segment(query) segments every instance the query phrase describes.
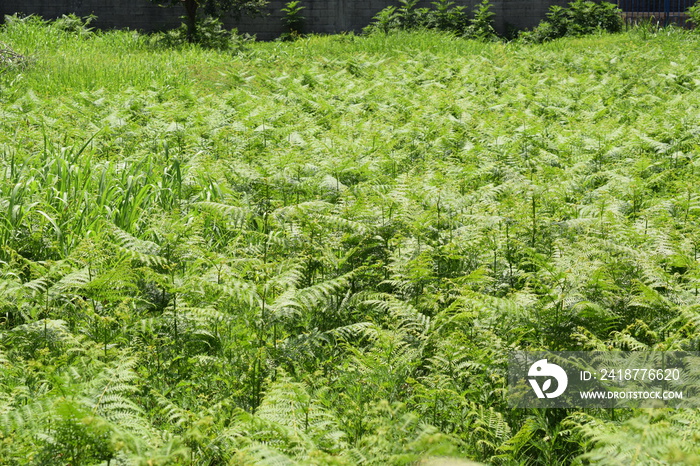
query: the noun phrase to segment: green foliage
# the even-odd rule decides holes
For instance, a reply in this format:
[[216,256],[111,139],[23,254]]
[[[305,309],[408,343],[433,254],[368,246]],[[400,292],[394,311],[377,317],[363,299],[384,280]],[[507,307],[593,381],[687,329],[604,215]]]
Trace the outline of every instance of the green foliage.
[[[244,14],[255,16],[263,14],[263,9],[267,4],[268,0],[150,0],[153,2],[162,5],[182,5],[185,10],[186,38],[191,42],[195,42],[198,37],[198,28],[201,20],[198,13],[204,11],[205,22],[212,22],[211,17],[218,21],[226,12],[239,18]],[[214,40],[218,43],[218,39]]]
[[496,38],[496,32],[493,27],[493,18],[496,14],[491,11],[492,5],[489,0],[483,0],[474,10],[474,16],[469,21],[469,25],[465,32],[465,37],[481,40],[490,40]]
[[28,61],[27,57],[24,56],[16,52],[10,47],[6,44],[0,42],[0,72],[6,71],[11,69],[20,68],[26,65]]
[[230,30],[225,29],[221,20],[210,16],[206,16],[198,19],[195,33],[190,37],[188,31],[188,26],[184,23],[178,28],[161,33],[154,34],[151,39],[158,47],[173,48],[181,47],[189,43],[193,43],[203,48],[225,51],[232,51],[237,52],[243,50],[246,44],[252,41],[251,37],[239,34],[236,29]]
[[306,7],[300,5],[300,1],[297,0],[286,3],[282,11],[285,15],[283,21],[286,31],[281,38],[284,40],[292,40],[301,37],[305,22],[305,18],[301,12]]
[[[488,464],[698,463],[696,411],[512,410],[506,402],[508,352],[517,349],[588,350],[696,350],[700,339],[697,296],[700,289],[700,223],[697,43],[694,34],[674,29],[639,40],[639,32],[575,38],[531,46],[463,40],[432,30],[351,36],[309,36],[293,42],[253,43],[237,54],[190,46],[154,50],[152,38],[125,30],[76,35],[39,18],[12,18],[0,29],[0,40],[16,53],[32,57],[37,66],[9,67],[0,79],[0,464],[415,464],[436,457],[462,457]],[[444,14],[455,6],[437,1]]]
[[398,0],[400,4],[396,11],[397,16],[400,24],[403,29],[413,29],[418,27],[423,23],[426,13],[423,9],[417,9],[416,6],[419,0]]
[[194,6],[195,10],[201,8],[206,15],[219,18],[226,12],[239,17],[243,14],[255,15],[261,13],[261,11],[267,4],[267,0],[197,0],[195,3],[190,0],[151,0],[154,2],[163,5],[182,5],[187,11]]
[[690,22],[697,29],[700,25],[700,2],[696,2],[695,4],[688,8],[687,12],[689,16],[688,22]]
[[439,0],[432,3],[434,9],[428,17],[426,22],[428,27],[445,31],[452,31],[459,32],[463,31],[467,20],[464,6],[455,6],[454,2],[447,0]]
[[60,17],[53,21],[53,26],[62,31],[80,36],[88,36],[93,32],[93,28],[89,27],[89,24],[98,18],[93,15],[86,16],[81,18],[73,14],[68,14]]
[[377,13],[370,24],[363,31],[369,34],[376,32],[386,33],[398,30],[433,29],[452,33],[456,35],[479,40],[489,40],[496,37],[492,19],[495,13],[491,12],[492,5],[488,0],[484,0],[474,9],[473,18],[469,18],[464,6],[455,6],[454,2],[446,0],[439,0],[432,3],[433,8],[416,8],[418,0],[399,0],[400,7],[389,6]]
[[543,20],[534,30],[521,33],[520,37],[524,42],[539,43],[567,36],[577,36],[591,34],[600,31],[614,33],[622,30],[623,23],[620,10],[615,4],[608,2],[595,2],[583,0],[577,0],[570,3],[566,8],[555,5],[551,6],[547,15],[547,20]]
[[364,33],[380,32],[385,34],[397,29],[401,29],[402,27],[399,14],[398,14],[396,6],[388,6],[381,10],[374,16],[372,21],[368,26],[364,28]]
[[[573,416],[567,423],[581,433],[591,442],[591,449],[581,459],[592,463],[603,462],[611,464],[651,464],[657,462],[685,464],[693,464],[700,461],[700,450],[692,439],[698,435],[698,415],[696,410],[679,410],[675,412],[658,409],[645,411],[618,422],[603,421],[582,413]],[[641,443],[645,448],[638,448]]]

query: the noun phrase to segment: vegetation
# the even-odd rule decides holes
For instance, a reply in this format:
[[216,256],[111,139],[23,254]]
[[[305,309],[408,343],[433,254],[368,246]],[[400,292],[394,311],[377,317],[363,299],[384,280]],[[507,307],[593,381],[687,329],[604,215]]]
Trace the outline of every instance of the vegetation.
[[152,44],[158,48],[172,49],[185,46],[193,43],[200,47],[210,49],[214,49],[222,51],[239,51],[249,42],[255,39],[247,34],[239,34],[237,29],[227,30],[224,26],[221,20],[210,16],[206,16],[198,20],[196,29],[192,37],[189,34],[187,25],[183,24],[177,28],[161,32],[151,34],[149,38]]
[[302,10],[306,8],[299,3],[301,2],[296,0],[287,3],[281,11],[286,14],[283,19],[284,25],[286,30],[282,37],[285,40],[295,40],[301,36],[305,23],[305,18],[302,13]]
[[3,43],[0,43],[0,72],[5,71],[8,69],[19,67],[26,64],[27,58],[22,55],[17,53],[10,47]]
[[562,7],[555,5],[550,6],[547,16],[547,20],[543,20],[534,30],[520,33],[521,40],[538,43],[568,36],[577,36],[591,34],[598,31],[614,33],[622,31],[623,23],[620,9],[613,3],[603,1],[598,3],[587,0],[576,0],[567,7]]
[[432,2],[433,8],[415,8],[419,0],[399,0],[400,7],[389,6],[377,13],[373,19],[372,23],[365,28],[365,33],[386,33],[399,30],[412,30],[425,29],[449,32],[465,38],[488,40],[495,39],[496,33],[492,25],[494,13],[490,11],[492,6],[489,0],[484,0],[474,9],[473,17],[469,18],[464,6],[455,6],[454,1],[440,0]]
[[[150,0],[161,5],[168,5],[172,6],[181,5],[185,8],[185,24],[186,36],[189,42],[197,43],[200,37],[198,33],[200,21],[207,21],[209,22],[219,20],[222,14],[229,13],[239,17],[243,14],[258,15],[262,13],[262,9],[267,5],[268,0]],[[199,13],[202,9],[205,14],[203,19],[199,17]]]
[[676,410],[512,410],[505,401],[507,354],[512,350],[699,350],[700,218],[700,52],[697,35],[679,30],[569,38],[536,45],[465,40],[434,30],[356,36],[305,37],[293,42],[256,43],[222,52],[191,45],[166,50],[134,31],[83,32],[33,18],[9,18],[0,31],[2,46],[29,61],[0,71],[0,465],[410,464],[430,456],[460,457],[493,464],[694,464],[700,455],[698,411]]
[[689,17],[688,21],[696,28],[700,25],[700,2],[696,2],[695,4],[688,9],[688,13]]

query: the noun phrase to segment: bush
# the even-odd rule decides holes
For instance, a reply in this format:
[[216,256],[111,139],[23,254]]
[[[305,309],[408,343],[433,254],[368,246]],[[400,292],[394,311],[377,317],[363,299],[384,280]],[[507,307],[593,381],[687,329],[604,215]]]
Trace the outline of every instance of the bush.
[[229,31],[224,28],[222,23],[218,18],[207,16],[198,21],[196,31],[192,41],[189,40],[188,33],[188,26],[183,22],[178,28],[162,33],[156,34],[154,42],[158,45],[166,47],[179,47],[191,42],[205,48],[221,50],[241,50],[246,43],[253,39],[247,35],[239,35],[237,29]]
[[547,15],[547,20],[542,21],[534,30],[521,33],[520,38],[526,42],[538,43],[566,36],[579,36],[593,33],[597,31],[613,32],[620,32],[624,24],[621,16],[622,11],[614,4],[607,2],[595,3],[591,1],[577,0],[569,4],[568,8],[557,6],[551,6]]
[[364,29],[365,34],[378,32],[385,33],[395,30],[433,29],[453,33],[459,36],[478,39],[489,39],[497,36],[491,22],[494,15],[491,11],[491,4],[489,0],[484,0],[475,8],[473,18],[469,19],[464,6],[455,6],[455,2],[448,0],[439,0],[432,2],[433,8],[414,8],[419,0],[399,0],[400,6],[388,6],[375,15],[371,24]]
[[95,15],[89,15],[85,17],[80,17],[74,14],[64,15],[52,21],[52,25],[58,29],[66,32],[67,33],[83,37],[91,35],[93,32],[93,28],[89,27],[89,24],[97,18]]
[[468,24],[468,15],[465,11],[465,6],[455,6],[455,2],[448,0],[440,0],[432,2],[433,10],[427,9],[422,10],[427,10],[424,14],[424,27],[444,31],[449,31],[461,35],[464,33]]
[[693,26],[697,28],[700,24],[700,1],[698,1],[688,9],[689,18],[688,20]]
[[482,40],[490,40],[496,37],[496,33],[493,27],[493,18],[495,15],[491,10],[491,4],[489,0],[484,0],[474,9],[474,17],[469,21],[470,23],[465,33],[466,36],[470,38]]
[[284,40],[293,40],[299,37],[301,37],[305,23],[305,17],[300,13],[305,7],[300,5],[300,1],[295,0],[287,3],[281,11],[285,13],[283,20],[285,26],[286,32],[282,34],[281,39]]
[[394,6],[388,6],[380,11],[373,17],[373,21],[366,27],[363,30],[364,33],[369,34],[377,32],[383,33],[387,33],[393,30],[396,30],[401,28],[399,17],[396,11],[398,9]]
[[425,15],[427,13],[426,9],[420,9],[416,10],[415,7],[419,0],[399,0],[400,5],[396,12],[397,15],[403,29],[415,29],[424,25],[427,19]]

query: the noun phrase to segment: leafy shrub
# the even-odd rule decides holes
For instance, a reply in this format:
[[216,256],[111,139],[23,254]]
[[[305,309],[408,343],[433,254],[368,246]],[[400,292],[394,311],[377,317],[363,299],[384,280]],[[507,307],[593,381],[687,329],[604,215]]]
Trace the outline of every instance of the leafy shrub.
[[72,13],[67,15],[63,15],[52,22],[53,26],[58,29],[74,35],[83,37],[88,36],[93,33],[93,28],[89,27],[89,24],[97,18],[95,15],[89,15],[85,17],[80,17]]
[[698,1],[687,10],[689,17],[688,22],[694,25],[693,26],[697,28],[700,24],[700,1]]
[[547,21],[541,21],[537,27],[531,31],[521,31],[518,37],[524,42],[529,43],[540,43],[551,40],[555,38],[562,37],[559,32],[551,22]]
[[493,18],[495,15],[491,10],[491,4],[489,0],[484,0],[474,9],[474,17],[468,22],[470,23],[465,33],[466,36],[470,38],[482,40],[490,40],[497,36],[493,26]]
[[414,29],[421,26],[425,23],[425,9],[414,9],[419,0],[399,0],[400,5],[396,12],[397,15],[403,29]]
[[492,5],[489,0],[484,0],[475,9],[473,18],[469,19],[464,6],[455,6],[455,2],[448,0],[439,0],[432,2],[433,8],[414,8],[419,0],[399,0],[400,6],[388,6],[375,15],[372,22],[364,29],[364,33],[372,33],[376,32],[387,33],[394,30],[434,29],[453,33],[460,36],[477,39],[489,39],[497,36],[491,22],[494,14],[491,10]]
[[381,32],[386,33],[395,30],[408,30],[426,27],[430,27],[431,19],[430,10],[426,8],[415,9],[418,0],[399,0],[400,6],[388,6],[380,11],[373,17],[373,21],[364,30],[365,33]]
[[285,17],[283,19],[286,31],[281,37],[284,40],[292,40],[301,36],[305,22],[305,17],[300,13],[305,7],[300,5],[300,1],[296,0],[286,3],[285,7],[281,11],[285,13]]
[[368,34],[376,32],[387,33],[393,30],[398,30],[401,26],[396,6],[388,6],[379,12],[373,17],[373,21],[362,31]]
[[427,26],[438,30],[460,32],[464,31],[466,25],[468,20],[468,16],[464,6],[454,6],[454,2],[447,0],[439,0],[432,3],[434,10],[430,12]]
[[[207,16],[198,21],[195,34],[191,42],[196,44],[204,48],[222,50],[231,50],[236,51],[242,49],[246,43],[253,39],[247,35],[240,35],[236,29],[227,30],[223,27],[223,23],[218,18]],[[188,34],[188,27],[184,22],[177,28],[163,33],[155,34],[154,39],[155,44],[166,47],[176,47],[184,45],[190,42]]]
[[591,1],[578,0],[570,4],[569,13],[570,21],[568,22],[569,26],[570,35],[573,31],[573,35],[589,34],[601,29],[607,32],[620,32],[623,26],[623,22],[621,16],[621,11],[615,4],[608,2],[595,3]]
[[550,7],[546,20],[542,21],[534,30],[523,32],[520,37],[525,42],[539,43],[566,36],[577,36],[593,33],[597,31],[620,32],[623,26],[623,21],[621,17],[621,10],[614,4],[607,2],[596,3],[584,0],[575,0],[566,8],[554,5]]

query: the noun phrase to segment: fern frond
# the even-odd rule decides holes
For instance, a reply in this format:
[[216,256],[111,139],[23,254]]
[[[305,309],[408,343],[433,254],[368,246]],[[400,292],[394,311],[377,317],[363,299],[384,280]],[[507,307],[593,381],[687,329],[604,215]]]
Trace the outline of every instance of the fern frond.
[[327,332],[330,335],[337,339],[348,343],[366,340],[371,343],[376,341],[379,336],[376,325],[370,322],[360,322],[352,324],[335,328]]
[[244,207],[234,206],[216,202],[204,201],[200,201],[192,204],[194,206],[210,212],[217,213],[222,217],[230,219],[231,226],[235,228],[242,228],[247,222],[251,214],[250,210]]
[[294,300],[305,308],[310,309],[328,301],[331,297],[339,295],[343,289],[347,287],[349,282],[355,274],[354,271],[333,279],[320,282],[308,287],[297,290]]
[[432,328],[432,322],[430,317],[420,312],[413,306],[390,295],[384,294],[377,294],[365,300],[365,304],[379,308],[391,316],[395,321],[398,327],[406,330],[418,336],[424,337],[429,334]]
[[55,298],[68,291],[77,291],[85,289],[91,280],[89,269],[86,266],[85,268],[71,272],[63,277],[51,286],[51,287],[48,291],[50,297]]
[[193,413],[176,405],[156,390],[152,388],[151,394],[155,399],[162,413],[170,424],[177,427],[182,428],[190,425],[194,418]]
[[129,257],[139,261],[146,265],[164,267],[168,263],[167,259],[160,255],[161,251],[159,246],[153,242],[138,238],[123,230],[115,225],[109,225],[108,230],[117,249]]

